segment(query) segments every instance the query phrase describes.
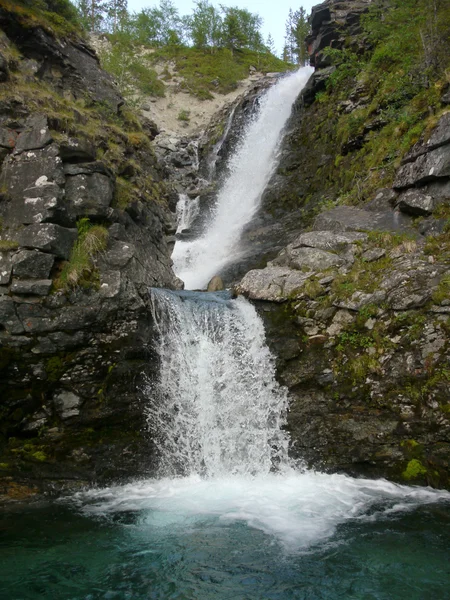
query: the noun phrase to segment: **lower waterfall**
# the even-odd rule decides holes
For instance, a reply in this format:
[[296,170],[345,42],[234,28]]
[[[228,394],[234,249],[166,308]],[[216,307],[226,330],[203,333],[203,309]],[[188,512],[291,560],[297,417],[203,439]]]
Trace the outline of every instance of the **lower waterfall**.
[[283,429],[288,400],[286,391],[276,383],[274,361],[266,345],[263,324],[254,307],[242,297],[232,299],[228,293],[176,292],[153,289],[152,294],[153,315],[158,333],[157,350],[160,362],[160,378],[146,389],[149,425],[161,458],[159,478],[106,489],[83,492],[75,496],[87,513],[112,514],[131,511],[150,511],[152,522],[164,527],[200,527],[205,518],[219,519],[221,524],[242,522],[273,537],[287,550],[306,548],[330,538],[339,526],[346,523],[383,518],[392,513],[411,510],[418,506],[450,498],[449,492],[403,486],[380,480],[357,479],[338,474],[330,475],[307,470],[290,462],[288,455],[289,437]]

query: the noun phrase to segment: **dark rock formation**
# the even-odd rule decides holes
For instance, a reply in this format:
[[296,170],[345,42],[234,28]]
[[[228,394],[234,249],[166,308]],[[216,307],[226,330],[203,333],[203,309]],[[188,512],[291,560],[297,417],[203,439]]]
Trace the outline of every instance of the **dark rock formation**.
[[[0,27],[4,28],[3,46],[17,44],[23,58],[7,69],[0,60],[0,70],[10,78],[0,105],[0,147],[2,192],[0,198],[0,415],[0,495],[16,482],[35,483],[42,490],[50,492],[78,482],[107,481],[146,472],[152,466],[147,454],[151,439],[147,440],[143,391],[157,364],[151,349],[152,321],[148,295],[149,286],[177,287],[181,285],[172,273],[169,247],[165,238],[173,226],[159,168],[143,129],[127,129],[126,114],[119,114],[109,126],[111,109],[115,115],[123,102],[109,76],[101,70],[94,52],[80,40],[57,39],[40,27],[25,31],[17,14],[0,8]],[[82,241],[80,223],[88,227],[98,227],[105,241],[99,253],[94,246],[84,250],[88,260],[72,280],[64,281],[61,274],[77,260],[73,249]],[[28,61],[36,65],[31,76]],[[26,76],[27,86],[19,88]]]

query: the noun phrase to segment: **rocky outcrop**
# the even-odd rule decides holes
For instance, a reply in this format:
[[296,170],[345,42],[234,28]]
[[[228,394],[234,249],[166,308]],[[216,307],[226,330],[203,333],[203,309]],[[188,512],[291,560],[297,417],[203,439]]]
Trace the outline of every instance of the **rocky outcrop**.
[[[449,486],[450,436],[449,402],[450,390],[448,327],[450,308],[450,265],[448,259],[448,232],[433,213],[450,203],[450,178],[440,166],[448,148],[449,120],[444,114],[427,142],[420,142],[407,156],[397,174],[393,189],[381,189],[364,208],[338,206],[319,214],[312,225],[314,230],[297,236],[266,268],[248,272],[234,290],[257,302],[267,326],[269,344],[277,357],[280,381],[289,388],[292,400],[287,424],[294,443],[292,451],[312,466],[374,476],[384,476],[401,481],[411,481],[408,465],[413,460],[421,462],[421,471],[412,481],[445,487]],[[425,163],[429,164],[428,177],[422,177],[420,170]],[[414,226],[413,217],[421,216],[420,227]],[[442,140],[436,149],[436,139]]]
[[312,8],[310,18],[311,32],[307,40],[309,56],[311,65],[319,69],[330,66],[329,61],[322,51],[327,48],[342,49],[349,38],[355,40],[362,31],[360,24],[360,16],[367,11],[371,4],[372,0],[329,0]]
[[[0,409],[0,494],[18,481],[34,482],[46,492],[79,482],[100,481],[147,472],[152,462],[147,456],[150,441],[145,436],[144,388],[156,365],[149,343],[153,335],[148,293],[149,286],[181,287],[172,271],[168,237],[174,230],[160,171],[144,128],[127,111],[117,113],[123,102],[110,78],[100,68],[95,54],[81,40],[58,39],[40,27],[24,32],[19,18],[1,8],[0,25],[5,31],[1,43],[6,55],[22,56],[8,63],[8,78],[0,106],[1,193],[0,202]],[[90,237],[92,246],[83,248],[81,267],[78,263],[85,232],[96,230],[100,238]]]

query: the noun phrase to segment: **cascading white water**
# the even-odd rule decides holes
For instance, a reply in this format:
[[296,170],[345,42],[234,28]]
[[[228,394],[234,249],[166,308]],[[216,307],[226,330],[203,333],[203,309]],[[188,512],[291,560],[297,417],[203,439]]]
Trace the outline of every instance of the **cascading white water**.
[[277,153],[282,136],[283,129],[291,112],[293,103],[311,75],[312,68],[306,67],[282,79],[261,97],[259,111],[246,127],[239,145],[228,165],[230,173],[219,192],[214,213],[202,236],[193,241],[176,241],[173,256],[175,274],[185,282],[186,289],[200,289],[205,287],[212,276],[217,275],[224,266],[236,260],[240,256],[239,240],[244,227],[250,222],[258,208],[262,194],[277,164]]
[[158,531],[178,532],[201,530],[206,518],[215,519],[222,525],[243,522],[278,539],[287,550],[307,548],[332,536],[340,524],[352,521],[368,521],[412,509],[418,505],[450,500],[449,492],[397,485],[383,480],[356,479],[342,475],[331,475],[295,468],[287,457],[288,437],[282,429],[287,402],[286,391],[276,383],[273,360],[266,346],[263,325],[253,306],[242,298],[232,300],[223,293],[214,294],[152,290],[153,314],[158,330],[157,350],[160,358],[160,379],[147,389],[150,430],[160,452],[161,472],[160,478],[76,494],[74,499],[83,505],[85,512],[99,514],[144,510],[142,519]]
[[263,325],[252,306],[242,297],[233,300],[225,293],[213,294],[185,292],[177,293],[152,289],[153,314],[159,333],[157,350],[161,361],[160,379],[149,393],[155,397],[149,409],[150,429],[154,432],[161,459],[161,472],[166,475],[191,474],[203,474],[210,477],[237,475],[256,475],[267,474],[276,466],[287,465],[288,438],[281,428],[287,406],[287,393],[275,382],[273,359],[266,345]]
[[177,222],[178,223],[176,232],[177,234],[189,229],[198,215],[200,210],[200,198],[199,196],[191,200],[187,194],[180,194],[176,208]]

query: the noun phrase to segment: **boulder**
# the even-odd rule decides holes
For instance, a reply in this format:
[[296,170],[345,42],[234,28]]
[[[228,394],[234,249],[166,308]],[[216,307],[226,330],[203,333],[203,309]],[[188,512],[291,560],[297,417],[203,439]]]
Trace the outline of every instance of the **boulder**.
[[80,411],[81,399],[76,395],[72,392],[63,390],[54,395],[54,400],[55,404],[60,415],[63,420],[79,415]]
[[209,281],[207,288],[207,292],[212,292],[221,291],[225,289],[224,284],[220,276],[216,275]]
[[10,150],[14,148],[16,141],[17,137],[17,133],[11,129],[4,127],[0,127],[0,147]]
[[89,175],[83,174],[67,177],[65,190],[66,194],[66,200],[70,205],[70,210],[73,215],[78,216],[85,216],[101,218],[107,217],[114,194],[114,184],[110,177],[103,174],[95,172]]
[[33,248],[54,254],[59,257],[67,260],[70,256],[71,249],[77,238],[77,230],[67,228],[54,224],[38,224],[30,225],[19,231],[17,238],[18,243],[25,248]]
[[404,165],[398,170],[393,187],[400,190],[406,188],[411,187],[441,178],[446,177],[450,177],[450,145],[446,145],[421,155],[415,160]]
[[398,197],[397,207],[404,213],[414,216],[427,216],[431,215],[435,207],[435,203],[432,196],[424,194],[419,189],[409,189]]
[[55,257],[51,254],[45,253],[38,250],[27,250],[23,249],[12,256],[12,271],[14,276],[20,278],[27,278],[48,279],[50,274],[51,269],[54,263]]
[[61,186],[64,184],[64,176],[62,162],[59,156],[59,148],[54,143],[44,149],[24,152],[19,155],[8,157],[3,164],[2,169],[1,176],[3,184],[8,191],[8,195],[13,201],[22,200],[26,190],[30,188],[43,186],[48,183],[54,183]]
[[343,259],[336,255],[318,248],[310,248],[306,247],[300,248],[293,248],[288,245],[287,250],[288,264],[291,268],[300,269],[306,268],[313,271],[319,271],[328,269],[328,268],[341,266],[344,262]]
[[389,231],[408,231],[411,224],[411,219],[397,211],[370,212],[365,210],[347,206],[339,206],[320,214],[316,219],[313,226],[314,230],[328,230],[337,232],[357,230],[376,231],[374,230]]
[[282,302],[293,296],[300,291],[305,282],[312,273],[307,274],[286,267],[270,266],[263,269],[249,271],[235,288],[235,292],[254,300],[264,300],[276,302]]
[[67,205],[64,199],[64,191],[57,184],[44,181],[42,183],[38,180],[39,185],[25,189],[23,195],[14,202],[9,204],[7,212],[7,219],[9,223],[20,225],[27,225],[35,223],[55,222],[59,224],[66,225],[74,224],[74,219],[71,219],[67,213]]
[[310,231],[312,232],[303,233],[291,244],[292,248],[304,247],[318,248],[325,250],[338,251],[358,241],[364,241],[368,238],[366,234],[358,232],[353,232],[337,233],[330,231]]
[[20,153],[25,151],[41,149],[48,145],[52,142],[52,137],[48,127],[47,118],[43,115],[36,114],[28,118],[25,124],[25,128],[19,135],[16,141],[15,148],[15,153]]
[[8,296],[2,295],[0,298],[0,330],[2,329],[11,334],[18,334],[23,333],[24,329],[20,319],[16,313],[14,301]]

